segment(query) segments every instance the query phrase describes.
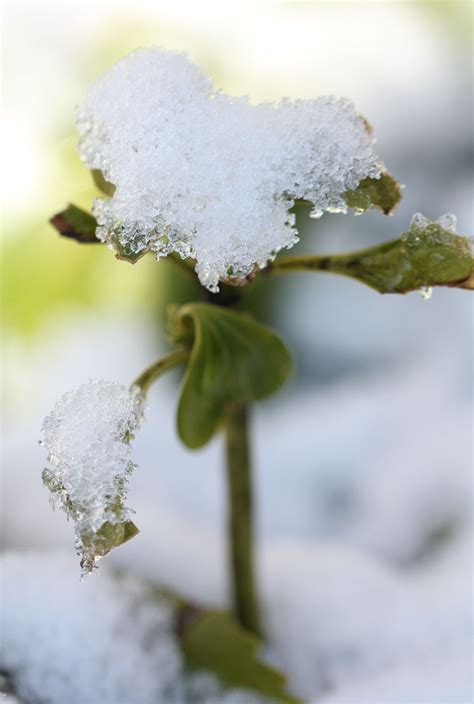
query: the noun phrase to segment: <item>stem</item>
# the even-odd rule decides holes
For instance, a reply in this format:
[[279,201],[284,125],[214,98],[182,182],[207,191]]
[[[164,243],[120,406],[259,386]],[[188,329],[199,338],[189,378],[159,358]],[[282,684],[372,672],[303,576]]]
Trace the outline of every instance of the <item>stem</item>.
[[249,441],[248,416],[246,405],[235,404],[229,409],[226,428],[226,447],[228,490],[228,528],[232,582],[232,596],[235,615],[244,628],[260,636],[260,621],[256,587],[253,544],[252,495],[251,468]]
[[311,255],[301,255],[299,256],[292,256],[282,257],[271,263],[264,271],[273,274],[283,273],[289,271],[332,271],[336,273],[345,273],[337,266],[339,255],[323,255],[319,256]]
[[164,373],[170,369],[184,362],[189,355],[189,351],[182,349],[178,349],[161,358],[144,371],[133,383],[132,386],[138,386],[144,394],[147,392],[152,383]]

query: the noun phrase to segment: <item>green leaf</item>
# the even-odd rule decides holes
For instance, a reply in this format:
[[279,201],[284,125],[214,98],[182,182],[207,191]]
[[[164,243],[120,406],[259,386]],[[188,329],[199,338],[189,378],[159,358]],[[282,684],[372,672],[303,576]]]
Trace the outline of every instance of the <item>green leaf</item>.
[[113,523],[107,520],[96,533],[82,533],[81,538],[83,546],[95,557],[101,557],[106,555],[113,549],[122,545],[127,542],[138,534],[139,530],[132,521],[127,521],[120,523]]
[[422,288],[443,285],[454,285],[470,277],[472,272],[473,262],[470,244],[468,240],[445,230],[438,224],[432,223],[424,228],[413,228],[399,239],[354,254],[341,257],[333,263],[332,270],[360,280],[381,293],[404,293]]
[[[73,205],[69,205],[65,210],[58,213],[50,219],[50,223],[59,231],[61,235],[68,237],[82,243],[100,243],[102,242],[96,235],[97,222],[93,215]],[[132,244],[124,245],[120,237],[121,225],[117,225],[116,231],[112,234],[111,238],[116,254],[116,258],[134,264],[144,256],[150,250],[146,244],[137,252]]]
[[262,643],[259,639],[239,626],[228,613],[217,611],[199,612],[192,610],[184,613],[184,626],[181,630],[181,645],[187,666],[193,669],[203,669],[213,672],[225,686],[251,690],[276,701],[288,704],[302,704],[300,700],[287,693],[286,686],[286,678],[284,674],[261,661],[257,655]]
[[68,237],[82,243],[99,243],[100,241],[95,235],[97,224],[96,219],[90,214],[74,205],[70,204],[66,209],[58,213],[51,218],[50,222],[59,232],[63,236]]
[[176,342],[183,342],[193,346],[183,382],[177,417],[178,432],[185,445],[191,448],[198,448],[207,443],[216,431],[230,402],[247,403],[262,399],[279,389],[288,377],[291,369],[291,357],[283,341],[273,331],[257,322],[246,314],[206,303],[196,303],[183,306],[174,315],[174,337]]
[[[96,234],[97,222],[93,215],[73,205],[69,205],[65,210],[58,213],[50,219],[50,223],[59,231],[61,235],[68,237],[82,243],[101,243],[101,240],[97,238]],[[116,252],[116,258],[134,264],[148,252],[148,248],[145,247],[137,253],[131,246],[123,246],[117,233],[111,238]]]
[[[353,209],[358,213],[363,213],[372,208],[378,208],[386,215],[391,214],[401,199],[402,194],[402,190],[400,185],[392,175],[385,171],[381,175],[379,179],[368,177],[362,180],[356,189],[344,193],[344,199],[348,207]],[[311,202],[306,200],[298,199],[294,202],[296,206],[312,206]]]
[[94,183],[98,189],[106,195],[110,197],[114,194],[116,189],[115,185],[107,181],[101,171],[97,169],[92,169],[91,173]]
[[117,519],[116,521],[107,520],[96,530],[88,529],[80,530],[77,526],[77,521],[86,511],[85,507],[75,502],[67,492],[64,484],[55,477],[48,468],[42,471],[42,479],[44,484],[55,497],[56,501],[76,524],[76,548],[81,557],[81,566],[85,572],[92,572],[97,559],[106,555],[113,549],[122,545],[138,534],[139,530],[131,520],[120,520],[123,510],[123,498],[125,490],[125,482],[123,478],[119,480],[118,493],[107,507],[107,511],[114,513]]
[[401,198],[401,188],[398,182],[388,172],[384,172],[379,179],[367,177],[361,181],[355,190],[347,192],[343,195],[348,206],[360,213],[366,212],[369,208],[377,208],[382,210],[385,215],[391,214]]
[[270,268],[276,272],[303,270],[324,271],[340,274],[360,281],[381,293],[396,293],[401,294],[427,287],[446,286],[470,289],[474,287],[473,274],[473,257],[469,240],[445,229],[438,223],[433,222],[423,226],[413,226],[401,238],[357,252],[343,255],[286,257],[276,261]]

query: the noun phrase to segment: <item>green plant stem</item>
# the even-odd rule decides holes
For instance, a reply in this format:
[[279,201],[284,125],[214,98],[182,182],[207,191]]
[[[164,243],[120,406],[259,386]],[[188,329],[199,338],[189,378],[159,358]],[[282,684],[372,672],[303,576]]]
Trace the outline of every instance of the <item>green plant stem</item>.
[[241,404],[234,404],[229,408],[226,427],[226,448],[228,499],[228,531],[230,551],[230,563],[232,582],[232,594],[234,613],[243,627],[257,635],[261,634],[258,602],[256,589],[253,533],[252,488],[248,420],[248,408]]
[[142,373],[133,383],[132,386],[138,386],[143,393],[147,393],[148,389],[156,379],[160,377],[163,373],[184,362],[189,357],[189,352],[184,349],[178,349],[159,359]]
[[342,255],[323,255],[319,256],[311,255],[302,255],[300,256],[292,256],[282,257],[269,264],[267,268],[262,271],[265,273],[274,274],[296,271],[327,271],[336,273],[347,274],[341,264],[345,263],[346,256]]

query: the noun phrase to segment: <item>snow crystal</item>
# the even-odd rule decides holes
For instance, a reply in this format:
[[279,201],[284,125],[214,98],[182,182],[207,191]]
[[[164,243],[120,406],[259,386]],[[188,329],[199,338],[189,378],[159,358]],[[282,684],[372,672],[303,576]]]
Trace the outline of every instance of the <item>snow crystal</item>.
[[243,690],[225,690],[212,674],[198,671],[192,674],[186,671],[174,630],[174,614],[170,603],[153,588],[139,580],[128,576],[114,577],[105,570],[101,579],[80,584],[74,575],[75,567],[70,557],[59,552],[27,553],[8,553],[1,558],[3,588],[2,592],[0,668],[8,674],[19,697],[26,702],[47,702],[53,704],[180,704],[269,704],[268,699]]
[[432,221],[427,218],[421,213],[417,212],[412,217],[410,223],[410,229],[424,229],[430,225],[435,224],[439,225],[445,230],[456,235],[457,229],[457,217],[451,213],[447,213],[440,216],[436,221]]
[[76,120],[81,137],[79,151],[88,168],[100,170],[117,189],[111,199],[97,199],[92,210],[98,222],[97,236],[123,256],[135,259],[150,249],[158,258],[175,251],[182,257],[194,257],[200,282],[212,291],[218,290],[218,280],[246,277],[257,266],[263,267],[279,250],[293,246],[298,240],[294,214],[290,213],[296,198],[311,201],[315,218],[326,212],[346,212],[344,192],[355,189],[364,177],[379,177],[382,167],[373,150],[373,141],[366,123],[348,99],[331,97],[252,105],[246,97],[231,97],[214,88],[210,80],[185,55],[156,48],[137,50],[116,64],[90,87]]
[[91,572],[98,558],[107,553],[115,539],[113,526],[118,530],[130,520],[131,510],[123,506],[128,476],[136,468],[131,459],[131,450],[129,441],[140,425],[143,414],[143,400],[137,388],[132,391],[117,383],[101,381],[91,381],[67,393],[59,400],[50,415],[44,420],[42,429],[50,467],[43,471],[43,482],[51,490],[53,505],[59,505],[75,523],[76,546],[84,572]]

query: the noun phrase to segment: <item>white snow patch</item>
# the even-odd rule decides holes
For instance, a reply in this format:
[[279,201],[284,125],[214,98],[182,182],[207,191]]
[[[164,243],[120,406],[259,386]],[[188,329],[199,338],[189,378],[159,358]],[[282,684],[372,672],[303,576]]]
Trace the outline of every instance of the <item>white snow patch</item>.
[[8,674],[20,699],[28,703],[43,701],[53,704],[189,704],[269,704],[269,700],[244,690],[224,690],[213,675],[205,672],[185,673],[178,642],[173,632],[173,612],[168,603],[147,585],[133,577],[112,577],[105,568],[98,578],[79,583],[72,557],[59,552],[6,553],[2,558],[2,595],[0,659],[0,668]]
[[414,663],[391,671],[389,675],[379,676],[350,685],[329,696],[317,700],[317,704],[387,704],[470,704],[474,691],[472,669],[472,659],[469,655],[457,657],[446,656],[440,659]]
[[[263,556],[263,569],[267,631],[269,638],[269,652],[276,665],[289,674],[290,686],[304,697],[311,698],[341,691],[361,681],[375,680],[384,684],[376,704],[402,704],[389,696],[392,672],[412,670],[414,677],[411,704],[418,704],[417,693],[424,693],[420,701],[435,704],[455,701],[459,704],[470,701],[473,693],[466,664],[472,652],[472,584],[466,577],[465,566],[472,557],[472,544],[465,542],[462,558],[457,565],[434,564],[427,572],[406,574],[330,541],[316,546],[288,543],[267,551]],[[433,671],[423,689],[422,674],[430,661],[442,663],[445,659],[458,663],[463,670],[463,678],[450,680],[449,673]],[[451,699],[429,698],[436,689],[436,681],[451,693]],[[350,704],[366,704],[365,700],[353,699]],[[405,692],[411,691],[407,674]],[[456,698],[461,688],[464,698]]]
[[314,218],[326,212],[346,212],[345,191],[355,189],[364,177],[380,177],[381,169],[366,123],[348,99],[329,97],[252,105],[246,97],[232,97],[214,88],[210,80],[185,55],[156,48],[137,50],[111,68],[90,87],[75,120],[81,136],[79,150],[88,168],[101,170],[107,180],[117,187],[112,199],[96,199],[93,210],[98,222],[97,236],[124,255],[136,257],[151,249],[158,258],[172,252],[196,258],[196,270],[203,285],[215,292],[219,279],[245,277],[256,265],[263,266],[281,249],[291,247],[298,240],[294,215],[288,213],[297,198],[312,202]]
[[97,534],[106,524],[117,525],[129,521],[132,511],[123,505],[128,477],[136,467],[131,460],[131,449],[129,441],[142,422],[143,414],[143,399],[137,388],[132,391],[117,383],[101,381],[91,381],[74,390],[64,394],[44,421],[42,428],[50,468],[43,471],[43,481],[52,493],[53,504],[61,507],[75,524],[76,536],[76,547],[85,571],[91,571],[98,556],[104,555],[101,545],[105,540]]

